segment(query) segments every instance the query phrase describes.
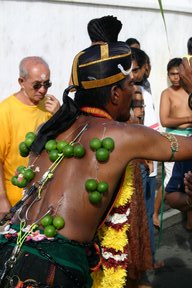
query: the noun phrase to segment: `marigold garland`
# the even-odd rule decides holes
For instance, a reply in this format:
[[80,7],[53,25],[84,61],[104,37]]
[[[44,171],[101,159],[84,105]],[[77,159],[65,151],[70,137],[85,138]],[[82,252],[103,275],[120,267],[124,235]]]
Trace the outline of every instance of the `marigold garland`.
[[92,274],[93,282],[93,288],[122,288],[125,286],[127,274],[127,256],[128,258],[127,249],[128,243],[127,232],[130,228],[129,221],[129,207],[132,195],[134,191],[133,184],[133,179],[132,166],[128,164],[125,174],[123,183],[121,187],[113,209],[112,209],[105,222],[103,226],[98,230],[98,236],[100,240],[102,252],[102,267]]

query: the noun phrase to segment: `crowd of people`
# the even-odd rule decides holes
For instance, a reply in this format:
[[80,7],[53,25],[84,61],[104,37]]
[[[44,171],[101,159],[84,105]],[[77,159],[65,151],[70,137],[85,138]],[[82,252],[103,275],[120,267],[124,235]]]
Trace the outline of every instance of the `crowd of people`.
[[[158,212],[154,211],[155,194],[157,187],[156,181],[158,161],[175,163],[166,188],[166,199],[171,206],[189,213],[187,229],[191,229],[190,218],[192,207],[191,139],[187,133],[191,131],[192,109],[188,106],[189,96],[192,91],[192,59],[172,59],[168,64],[168,76],[172,85],[161,94],[160,115],[161,124],[169,130],[160,133],[149,80],[151,65],[149,56],[142,50],[139,41],[133,37],[123,42],[117,39],[123,24],[113,15],[90,20],[87,27],[91,45],[78,53],[74,58],[69,87],[64,90],[62,106],[55,96],[46,93],[51,85],[49,67],[45,60],[36,56],[22,58],[19,67],[19,84],[21,89],[0,103],[2,137],[0,143],[0,288],[16,287],[125,288],[136,288],[152,287],[147,278],[146,271],[161,266],[155,259],[154,218],[158,224]],[[75,90],[74,100],[67,94]],[[28,133],[33,136],[26,138]],[[25,140],[31,138],[30,143]]]

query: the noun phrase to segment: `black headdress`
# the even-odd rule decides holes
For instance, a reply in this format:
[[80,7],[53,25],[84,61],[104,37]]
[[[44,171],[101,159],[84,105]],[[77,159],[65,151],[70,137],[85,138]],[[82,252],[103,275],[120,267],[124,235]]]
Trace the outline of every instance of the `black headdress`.
[[122,27],[122,23],[116,18],[118,17],[110,16],[104,16],[104,17],[93,19],[88,23],[87,28],[89,36],[92,42],[102,41],[105,42],[109,43],[112,42],[116,42],[118,38],[118,35]]
[[72,78],[74,85],[78,86],[84,89],[90,89],[107,86],[117,82],[125,78],[130,72],[132,60],[131,55],[131,51],[128,45],[124,42],[120,42],[102,44],[98,45],[94,45],[82,51],[74,58],[72,70]]

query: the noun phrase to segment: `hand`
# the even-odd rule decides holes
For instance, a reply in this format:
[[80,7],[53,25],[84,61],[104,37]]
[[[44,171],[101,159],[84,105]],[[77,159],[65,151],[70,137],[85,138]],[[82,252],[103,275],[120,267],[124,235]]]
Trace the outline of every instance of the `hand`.
[[191,171],[187,171],[189,172],[185,173],[184,177],[185,191],[192,200],[192,173]]
[[53,95],[47,94],[46,96],[45,105],[45,109],[52,114],[54,114],[58,111],[60,107],[60,103],[57,98],[56,99]]
[[3,218],[6,213],[8,213],[11,207],[11,206],[5,194],[0,194],[0,220]]
[[188,60],[187,58],[183,58],[182,64],[179,67],[179,72],[181,80],[181,84],[184,89],[185,89],[187,93],[192,93],[192,57]]
[[149,175],[154,172],[154,165],[153,161],[149,160],[145,160],[145,162],[148,168],[149,174]]

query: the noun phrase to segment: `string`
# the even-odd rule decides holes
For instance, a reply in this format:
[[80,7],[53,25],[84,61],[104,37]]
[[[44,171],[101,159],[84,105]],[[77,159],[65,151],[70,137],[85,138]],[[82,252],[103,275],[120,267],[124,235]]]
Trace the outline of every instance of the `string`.
[[19,230],[16,244],[21,248],[23,244],[27,238],[33,231],[33,230],[37,228],[39,226],[35,223],[31,224],[28,230],[29,231],[24,232],[24,233],[23,235],[23,230],[26,226],[26,221],[24,220],[23,219],[20,223],[20,230]]
[[162,162],[162,197],[161,201],[160,216],[160,227],[159,234],[158,245],[158,249],[160,246],[161,240],[162,240],[163,224],[163,220],[164,204],[164,185],[165,171],[164,162]]
[[163,21],[165,30],[166,37],[169,54],[169,57],[171,57],[170,54],[171,56],[171,52],[169,43],[168,32],[165,18],[164,11],[163,7],[162,2],[161,0],[158,0],[159,5]]

